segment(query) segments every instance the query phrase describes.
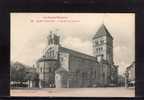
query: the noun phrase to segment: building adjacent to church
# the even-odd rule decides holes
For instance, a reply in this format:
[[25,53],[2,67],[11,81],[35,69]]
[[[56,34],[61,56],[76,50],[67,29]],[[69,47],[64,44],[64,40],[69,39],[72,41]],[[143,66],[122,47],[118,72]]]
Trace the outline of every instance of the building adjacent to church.
[[133,63],[131,64],[126,68],[125,75],[125,85],[126,87],[133,86],[134,88],[135,84],[135,62],[131,62]]
[[94,87],[107,86],[111,86],[111,85],[115,86],[117,85],[118,73],[118,66],[114,65],[113,58],[113,38],[107,29],[104,24],[98,29],[98,30],[92,39],[93,49],[93,56],[88,55],[68,48],[63,47],[60,43],[60,37],[55,32],[51,31],[47,38],[47,44],[48,46],[46,51],[41,58],[40,57],[36,63],[37,67],[37,71],[39,74],[39,87],[42,88],[79,88]]

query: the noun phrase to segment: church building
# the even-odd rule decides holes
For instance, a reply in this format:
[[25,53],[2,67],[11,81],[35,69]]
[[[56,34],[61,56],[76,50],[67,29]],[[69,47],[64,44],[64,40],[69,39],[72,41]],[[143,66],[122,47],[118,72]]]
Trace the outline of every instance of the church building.
[[36,63],[37,67],[37,71],[39,75],[39,88],[77,88],[98,87],[103,87],[112,86],[110,85],[116,86],[117,84],[118,70],[118,66],[114,65],[113,58],[113,38],[109,32],[104,24],[102,24],[102,25],[95,34],[92,39],[93,49],[93,56],[88,55],[68,48],[63,47],[60,43],[60,38],[57,34],[56,32],[50,31],[50,32],[47,38],[47,48],[42,57],[38,59]]

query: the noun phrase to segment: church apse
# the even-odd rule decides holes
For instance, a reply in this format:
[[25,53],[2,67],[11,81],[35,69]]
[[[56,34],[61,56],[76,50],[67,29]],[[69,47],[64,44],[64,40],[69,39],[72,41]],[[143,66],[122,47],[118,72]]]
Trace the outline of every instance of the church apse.
[[58,52],[59,48],[59,36],[56,36],[54,32],[52,31],[50,31],[50,33],[47,38],[47,47],[45,51],[44,52],[43,56],[39,59],[38,58],[37,65],[39,76],[39,87],[44,88],[42,87],[47,88],[51,88],[55,87],[55,71],[59,66],[59,60],[58,62],[59,56]]

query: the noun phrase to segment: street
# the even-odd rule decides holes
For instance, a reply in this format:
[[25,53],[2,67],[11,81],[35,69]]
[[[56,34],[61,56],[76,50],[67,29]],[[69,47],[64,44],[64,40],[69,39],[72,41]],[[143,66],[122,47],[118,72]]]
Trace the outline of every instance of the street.
[[11,96],[40,96],[38,97],[45,96],[49,96],[53,97],[57,96],[62,97],[134,97],[135,95],[135,88],[131,88],[117,87],[114,88],[108,87],[104,88],[49,88],[37,89],[39,88],[31,89],[12,89],[10,90]]

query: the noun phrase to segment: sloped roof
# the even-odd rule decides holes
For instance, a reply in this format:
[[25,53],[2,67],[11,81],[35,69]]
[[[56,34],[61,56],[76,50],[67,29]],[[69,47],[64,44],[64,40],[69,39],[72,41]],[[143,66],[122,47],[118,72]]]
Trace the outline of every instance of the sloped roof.
[[103,23],[96,33],[93,38],[93,39],[99,37],[107,35],[108,36],[112,38],[113,40],[113,38],[104,24]]
[[61,67],[57,69],[56,72],[56,73],[67,72],[65,68]]
[[64,47],[60,47],[60,50],[61,52],[65,52],[77,57],[78,57],[91,60],[94,61],[96,61],[96,57],[85,54],[74,50],[69,49]]

